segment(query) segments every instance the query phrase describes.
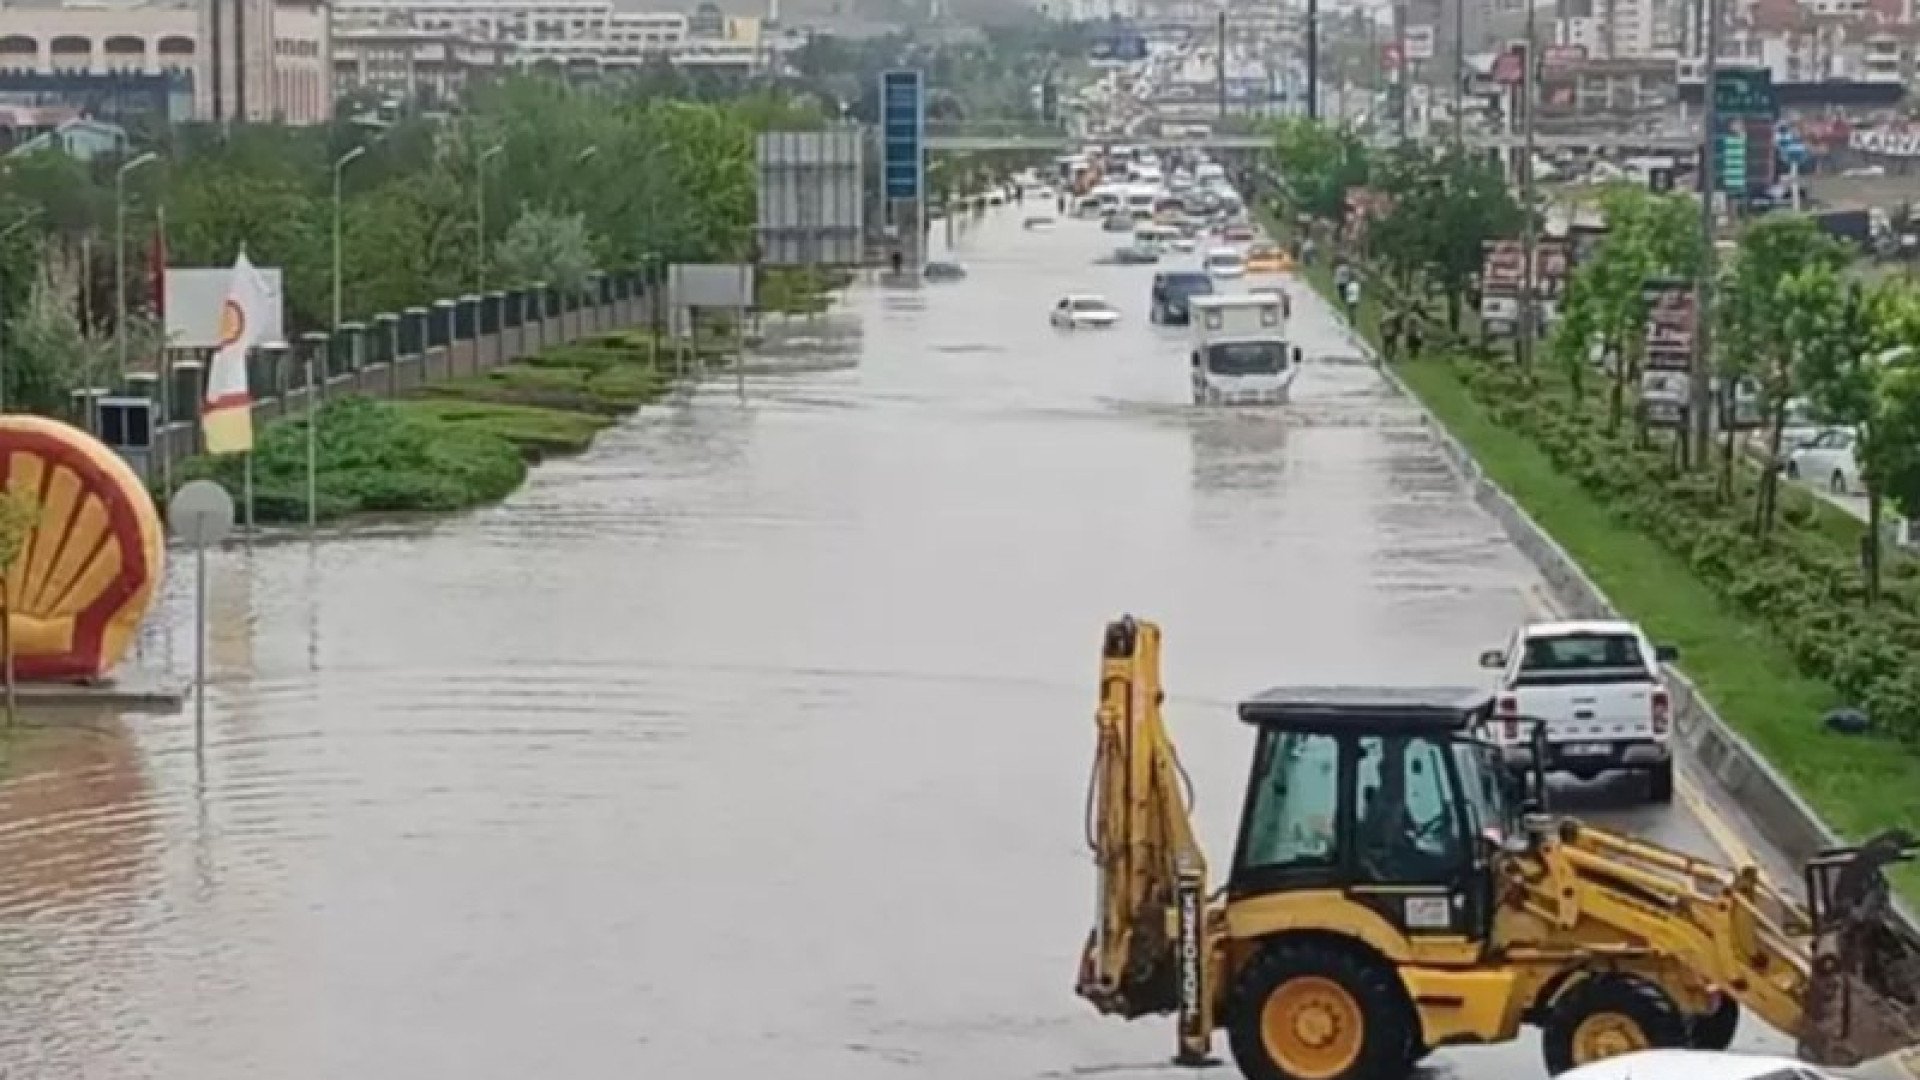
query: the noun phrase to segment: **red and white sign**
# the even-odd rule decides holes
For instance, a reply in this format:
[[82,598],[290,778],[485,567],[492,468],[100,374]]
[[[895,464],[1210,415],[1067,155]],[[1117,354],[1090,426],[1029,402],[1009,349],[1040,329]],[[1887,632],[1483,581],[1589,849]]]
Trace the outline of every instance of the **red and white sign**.
[[1412,25],[1405,28],[1402,44],[1405,57],[1409,60],[1417,62],[1432,60],[1435,54],[1435,43],[1436,39],[1434,27],[1430,25]]

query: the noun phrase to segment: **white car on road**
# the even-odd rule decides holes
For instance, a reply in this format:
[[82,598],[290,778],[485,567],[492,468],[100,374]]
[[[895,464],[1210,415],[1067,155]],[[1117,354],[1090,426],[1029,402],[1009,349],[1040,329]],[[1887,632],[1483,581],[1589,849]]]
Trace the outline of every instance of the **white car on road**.
[[1207,251],[1203,260],[1203,268],[1211,277],[1227,279],[1243,277],[1246,272],[1245,258],[1238,250],[1230,248],[1218,248]]
[[1790,1058],[1774,1056],[1700,1050],[1678,1050],[1665,1049],[1631,1052],[1593,1062],[1559,1074],[1556,1080],[1839,1080],[1838,1075]]
[[1118,312],[1102,297],[1084,294],[1064,296],[1053,308],[1050,319],[1053,326],[1064,329],[1104,329],[1113,327],[1118,321]]
[[1498,671],[1492,732],[1511,768],[1522,773],[1533,769],[1536,752],[1532,728],[1541,725],[1545,759],[1540,764],[1545,772],[1570,773],[1584,781],[1617,769],[1646,773],[1652,802],[1667,803],[1673,798],[1672,711],[1663,665],[1678,660],[1677,649],[1654,645],[1639,627],[1625,621],[1534,622],[1517,629],[1505,649],[1481,653],[1481,665]]
[[1849,494],[1861,490],[1860,470],[1855,453],[1857,434],[1848,428],[1829,427],[1789,454],[1786,464],[1787,474],[1808,484],[1824,488],[1834,494]]

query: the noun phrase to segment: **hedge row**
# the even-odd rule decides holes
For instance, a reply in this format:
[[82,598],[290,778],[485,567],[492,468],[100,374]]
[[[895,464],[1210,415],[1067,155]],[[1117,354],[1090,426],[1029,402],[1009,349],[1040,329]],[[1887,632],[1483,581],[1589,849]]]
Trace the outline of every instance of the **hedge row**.
[[1717,470],[1703,474],[1677,470],[1665,439],[1639,445],[1629,424],[1609,435],[1604,408],[1598,398],[1579,399],[1549,382],[1530,387],[1509,362],[1454,360],[1463,383],[1495,423],[1525,435],[1598,502],[1687,562],[1701,582],[1735,609],[1764,621],[1807,674],[1830,684],[1844,698],[1868,710],[1877,729],[1920,747],[1920,577],[1912,560],[1889,560],[1882,604],[1866,606],[1856,531],[1832,528],[1826,509],[1807,493],[1783,484],[1778,524],[1764,543],[1751,528],[1757,471],[1743,464],[1737,468],[1733,499],[1721,497]]

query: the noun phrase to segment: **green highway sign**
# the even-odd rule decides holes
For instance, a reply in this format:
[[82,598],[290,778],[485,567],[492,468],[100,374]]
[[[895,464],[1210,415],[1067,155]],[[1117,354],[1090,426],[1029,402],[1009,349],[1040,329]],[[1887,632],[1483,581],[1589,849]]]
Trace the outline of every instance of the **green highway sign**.
[[1735,68],[1715,71],[1714,108],[1720,117],[1777,117],[1778,106],[1769,68]]

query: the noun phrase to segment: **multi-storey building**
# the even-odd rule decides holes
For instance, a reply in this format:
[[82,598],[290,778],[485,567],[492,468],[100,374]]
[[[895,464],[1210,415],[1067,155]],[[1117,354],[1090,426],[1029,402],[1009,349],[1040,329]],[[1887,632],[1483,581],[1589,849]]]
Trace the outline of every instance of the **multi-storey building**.
[[118,74],[184,74],[191,79],[195,117],[202,119],[240,119],[304,124],[325,123],[331,116],[332,97],[329,23],[322,0],[159,0],[146,3],[74,3],[50,7],[0,7],[0,69],[23,73],[102,79]]
[[337,0],[333,5],[334,30],[342,45],[334,63],[336,86],[343,91],[361,86],[412,87],[437,95],[453,92],[486,70],[520,66],[592,71],[617,70],[664,62],[683,67],[752,73],[766,69],[803,41],[756,18],[729,18],[712,4],[702,4],[693,13],[621,11],[605,0]]

